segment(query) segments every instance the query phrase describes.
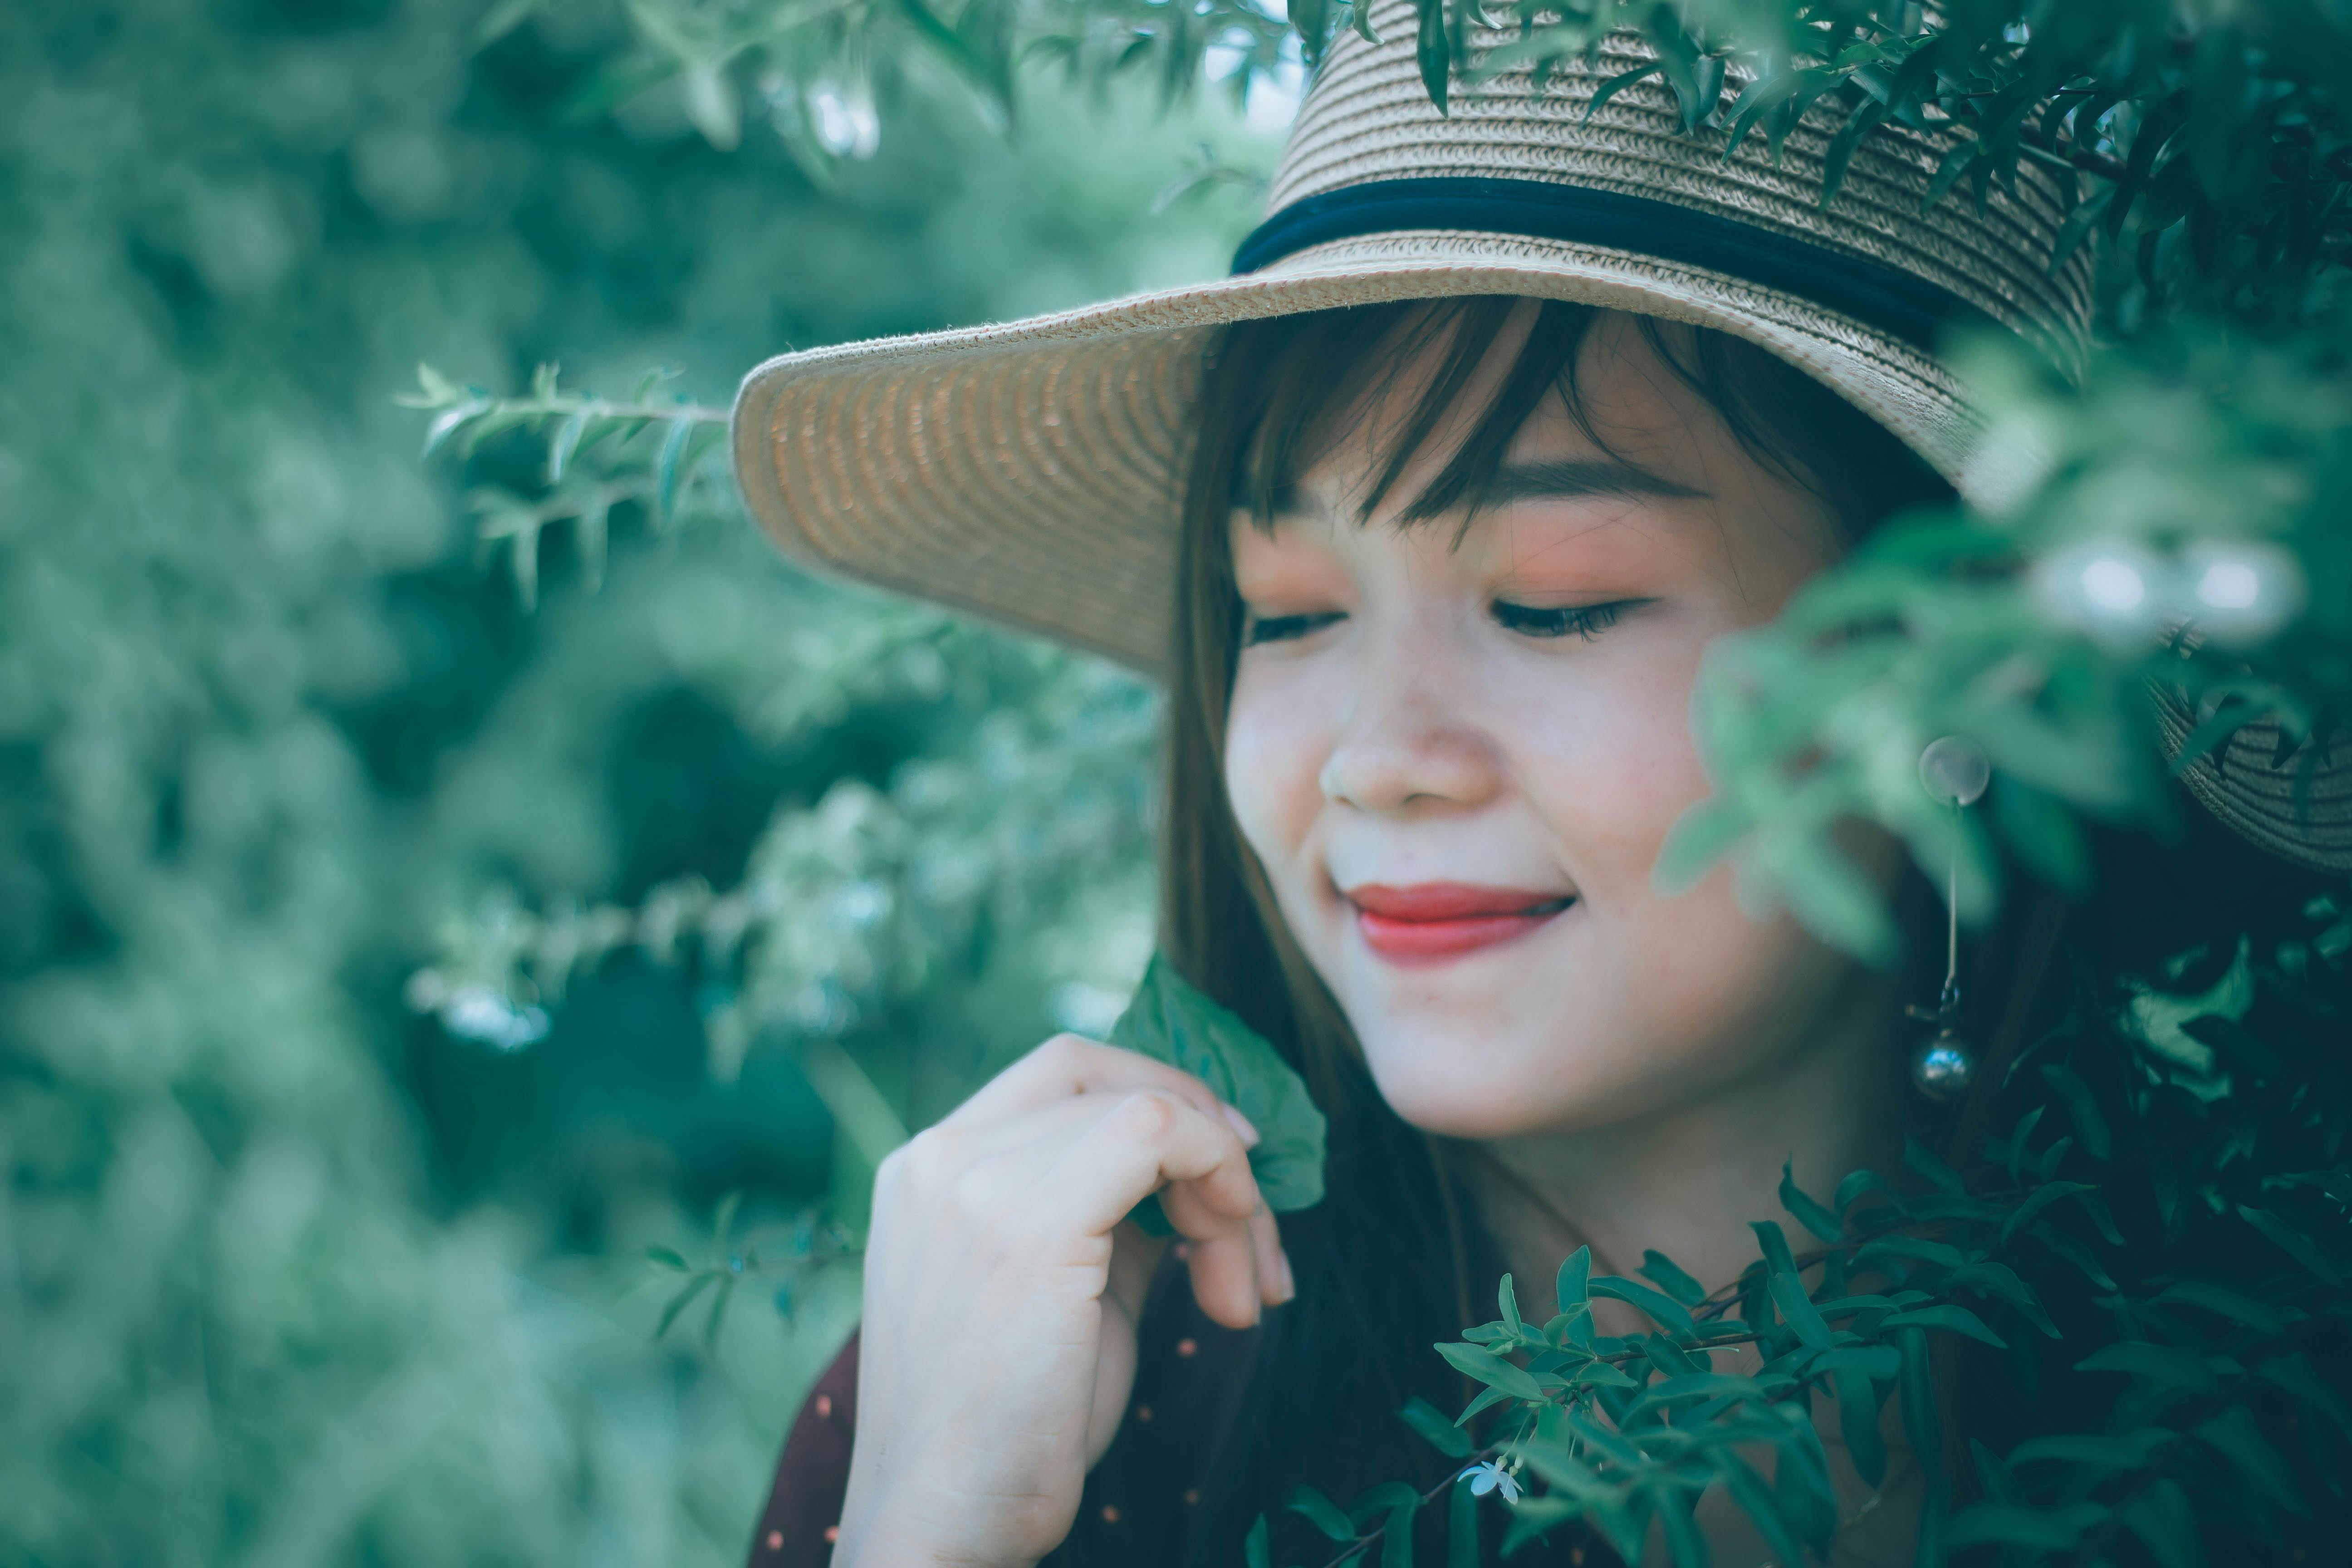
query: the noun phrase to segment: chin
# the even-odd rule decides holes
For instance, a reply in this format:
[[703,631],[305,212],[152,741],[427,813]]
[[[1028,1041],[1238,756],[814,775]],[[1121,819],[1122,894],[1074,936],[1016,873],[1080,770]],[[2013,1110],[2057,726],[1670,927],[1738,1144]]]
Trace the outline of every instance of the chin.
[[1509,1059],[1482,1059],[1475,1045],[1435,1047],[1423,1042],[1397,1047],[1392,1054],[1366,1049],[1373,1080],[1385,1102],[1407,1123],[1432,1135],[1465,1140],[1491,1140],[1516,1137],[1548,1130],[1573,1118],[1574,1107],[1557,1104],[1551,1096],[1531,1096],[1528,1090],[1528,1072]]

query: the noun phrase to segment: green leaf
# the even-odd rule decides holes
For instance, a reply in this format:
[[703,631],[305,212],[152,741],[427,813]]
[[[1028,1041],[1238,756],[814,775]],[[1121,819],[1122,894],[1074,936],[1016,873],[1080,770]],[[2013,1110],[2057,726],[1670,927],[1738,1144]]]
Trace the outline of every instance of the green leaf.
[[[1696,1308],[1705,1301],[1707,1293],[1697,1281],[1664,1255],[1654,1250],[1647,1250],[1640,1271],[1659,1286],[1669,1296],[1686,1308]],[[1589,1249],[1583,1249],[1589,1269]]]
[[1447,1342],[1435,1345],[1440,1354],[1458,1371],[1514,1398],[1535,1401],[1545,1399],[1545,1390],[1531,1373],[1485,1347],[1463,1342]]
[[1477,1521],[1478,1498],[1471,1490],[1467,1475],[1457,1479],[1451,1489],[1448,1521],[1447,1568],[1481,1568]]
[[656,461],[656,521],[666,522],[674,518],[680,475],[680,458],[694,427],[694,422],[684,417],[671,420]]
[[1822,185],[1820,205],[1824,210],[1832,204],[1841,187],[1853,154],[1865,136],[1886,118],[1887,105],[1875,100],[1867,100],[1852,111],[1824,153]]
[[1556,1278],[1556,1310],[1562,1313],[1570,1313],[1588,1303],[1591,1264],[1591,1253],[1589,1246],[1583,1246],[1561,1263]]
[[2088,1434],[2063,1434],[2022,1442],[2006,1457],[2006,1465],[2011,1469],[2040,1463],[2058,1463],[2107,1472],[2135,1470],[2145,1468],[2157,1454],[2178,1439],[2178,1435],[2166,1428],[2147,1428],[2123,1435]]
[[1690,1510],[1696,1498],[1685,1499],[1664,1486],[1654,1489],[1657,1518],[1662,1526],[1670,1561],[1677,1568],[1708,1568],[1710,1558],[1707,1544]]
[[2076,1137],[2085,1153],[2101,1162],[2109,1158],[2112,1143],[2109,1128],[2086,1082],[2064,1064],[2047,1063],[2041,1068],[2041,1076],[2068,1114]]
[[1916,1458],[1929,1475],[1941,1474],[1943,1468],[1943,1434],[1937,1412],[1933,1367],[1924,1330],[1916,1325],[1895,1329],[1892,1337],[1900,1358],[1899,1391],[1906,1436]]
[[1696,1338],[1697,1327],[1687,1310],[1664,1293],[1622,1277],[1604,1276],[1592,1279],[1590,1291],[1594,1296],[1620,1300],[1637,1307],[1669,1332],[1685,1338]]
[[2186,1492],[2171,1479],[2158,1479],[2137,1489],[2116,1510],[2117,1520],[2144,1543],[2160,1568],[2204,1568],[2206,1560],[2199,1524]]
[[[1447,97],[1452,63],[1451,46],[1444,11],[1444,0],[1418,0],[1419,11],[1416,54],[1421,79],[1430,99],[1443,117],[1448,112]],[[1359,0],[1359,5],[1368,5],[1370,0]]]
[[1811,1300],[1799,1277],[1794,1272],[1776,1272],[1770,1276],[1768,1288],[1772,1300],[1802,1343],[1817,1349],[1826,1349],[1834,1344],[1834,1336]]
[[2276,1334],[2306,1315],[2292,1307],[2273,1306],[2214,1284],[2191,1280],[2174,1283],[2154,1297],[2151,1304],[2191,1306],[2265,1334]]
[[1796,1275],[1798,1269],[1782,1229],[1775,1221],[1750,1222],[1750,1228],[1757,1235],[1768,1273]]
[[1272,1568],[1269,1525],[1265,1513],[1259,1513],[1245,1537],[1244,1545],[1245,1568]]
[[1249,1156],[1253,1173],[1269,1207],[1279,1214],[1310,1208],[1323,1199],[1326,1122],[1299,1076],[1271,1045],[1228,1011],[1186,983],[1162,957],[1155,956],[1129,1006],[1109,1031],[1109,1044],[1133,1050],[1192,1074],[1244,1115],[1262,1136]]
[[1952,1518],[1945,1534],[1945,1547],[1953,1552],[1979,1546],[2009,1546],[2043,1552],[2062,1551],[2073,1546],[2086,1531],[2107,1518],[2110,1510],[2102,1504],[2084,1503],[2043,1510],[1986,1501],[1961,1510]]
[[667,1269],[677,1272],[688,1272],[689,1266],[682,1255],[673,1248],[660,1246],[651,1246],[646,1248],[646,1256],[649,1260]]
[[1467,1459],[1475,1450],[1475,1447],[1459,1426],[1418,1395],[1407,1401],[1396,1414],[1416,1434],[1448,1458]]
[[1691,134],[1713,118],[1720,103],[1727,63],[1722,55],[1710,54],[1700,57],[1693,63],[1691,90],[1685,95],[1677,91],[1685,134]]
[[2315,1247],[2314,1243],[2270,1212],[2240,1205],[2237,1213],[2256,1231],[2280,1247],[2314,1274],[2332,1284],[2341,1277],[2339,1268]]
[[2074,1364],[2077,1371],[2119,1373],[2168,1388],[2194,1394],[2209,1394],[2217,1386],[2212,1369],[2201,1359],[2175,1348],[2142,1341],[2122,1341],[2099,1349]]
[[1808,1375],[1824,1375],[1844,1371],[1855,1372],[1875,1383],[1892,1384],[1900,1376],[1900,1353],[1895,1346],[1885,1344],[1848,1345],[1826,1351],[1805,1364]]
[[1784,1515],[1819,1556],[1825,1557],[1838,1524],[1839,1510],[1829,1478],[1826,1453],[1809,1419],[1790,1427],[1790,1436],[1777,1445],[1773,1491]]
[[548,464],[548,480],[551,485],[561,483],[565,469],[579,444],[587,424],[587,414],[574,413],[561,422],[550,444]]
[[1874,1489],[1883,1484],[1886,1468],[1886,1450],[1879,1425],[1879,1405],[1874,1380],[1858,1367],[1841,1365],[1832,1376],[1839,1408],[1841,1432],[1857,1473]]
[[[2094,231],[2115,195],[2114,186],[2104,186],[2074,205],[2062,226],[2047,269],[2054,275]],[[2039,857],[2028,854],[2040,869],[2046,868]]]
[[1853,1171],[1842,1180],[1833,1196],[1832,1206],[1843,1216],[1865,1194],[1873,1191],[1885,1193],[1889,1190],[1881,1177],[1874,1171],[1865,1168]]
[[1799,85],[1800,78],[1793,70],[1779,69],[1756,76],[1734,101],[1726,123],[1727,137],[1724,156],[1730,157],[1761,117],[1789,100]]
[[2286,1459],[2261,1433],[2249,1408],[2241,1404],[2195,1427],[2193,1435],[2224,1456],[2238,1470],[2276,1506],[2300,1517],[2310,1517],[2310,1509]]
[[2352,1444],[2352,1408],[2333,1384],[2302,1352],[2293,1352],[2263,1362],[2254,1368],[2255,1374],[2289,1394],[2306,1409],[2319,1415],[2348,1444]]
[[1706,1456],[1728,1493],[1753,1523],[1780,1563],[1791,1565],[1802,1563],[1806,1555],[1797,1541],[1795,1531],[1772,1493],[1753,1468],[1730,1448],[1713,1448]]
[[2007,1265],[1978,1260],[1952,1272],[1944,1281],[1945,1290],[1974,1289],[2004,1300],[2018,1308],[2046,1336],[2055,1339],[2061,1335],[2034,1293]]
[[2192,168],[2207,198],[2220,202],[2228,196],[2239,139],[2249,117],[2251,76],[2247,67],[2245,34],[2231,21],[2208,20],[2198,37],[2192,68],[2188,148]]
[[1498,1289],[1498,1310],[1507,1330],[1513,1336],[1523,1338],[1527,1336],[1527,1327],[1520,1314],[1511,1275],[1507,1272],[1502,1277]]
[[1981,150],[1978,141],[1972,138],[1957,142],[1944,155],[1922,198],[1921,208],[1922,213],[1930,210],[1948,195],[1976,161]]
[[1380,1518],[1381,1530],[1381,1568],[1412,1568],[1412,1522],[1422,1499],[1412,1487],[1396,1480],[1374,1485],[1352,1503],[1348,1513],[1360,1530]]
[[698,1276],[686,1285],[666,1306],[658,1321],[655,1335],[656,1341],[664,1336],[688,1306],[720,1277],[715,1272],[707,1272]]
[[1482,1412],[1498,1404],[1505,1403],[1515,1397],[1501,1388],[1490,1386],[1482,1389],[1465,1408],[1461,1415],[1456,1417],[1456,1426],[1465,1427],[1471,1419]]
[[491,405],[488,399],[477,399],[449,407],[435,417],[428,426],[419,459],[429,458],[456,431],[488,410]]
[[1718,797],[1703,801],[1686,809],[1671,827],[1652,869],[1652,883],[1661,893],[1676,894],[1696,886],[1755,826],[1751,814]]
[[1338,1542],[1352,1542],[1357,1537],[1357,1531],[1346,1513],[1322,1493],[1310,1486],[1301,1484],[1294,1487],[1286,1500],[1285,1506],[1307,1518],[1315,1527],[1331,1540]]
[[705,1328],[704,1340],[707,1347],[715,1351],[728,1310],[740,1279],[740,1276],[730,1274],[720,1279]]
[[1648,77],[1664,74],[1660,64],[1652,63],[1620,71],[1604,80],[1596,89],[1587,104],[1581,120],[1588,123],[1595,112],[1621,90]]
[[1964,1194],[1967,1186],[1958,1173],[1915,1139],[1906,1138],[1904,1159],[1906,1167],[1933,1185],[1951,1194]]
[[2007,1342],[1987,1327],[1975,1313],[1957,1304],[1938,1304],[1891,1314],[1879,1321],[1878,1328],[1882,1331],[1910,1328],[1938,1329],[1959,1333],[1998,1349],[2008,1349]]
[[1822,1241],[1833,1243],[1843,1239],[1843,1226],[1838,1216],[1802,1191],[1794,1182],[1791,1160],[1785,1162],[1778,1194],[1782,1207]]
[[2097,1190],[2093,1184],[2076,1182],[2054,1182],[2042,1184],[2024,1200],[2004,1223],[1999,1237],[1999,1244],[2005,1246],[2015,1233],[2029,1224],[2048,1206],[2064,1197]]

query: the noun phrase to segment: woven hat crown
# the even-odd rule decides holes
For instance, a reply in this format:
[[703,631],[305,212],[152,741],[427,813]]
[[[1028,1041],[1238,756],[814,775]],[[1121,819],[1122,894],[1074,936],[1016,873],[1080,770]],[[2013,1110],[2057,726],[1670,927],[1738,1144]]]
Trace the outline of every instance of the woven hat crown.
[[[2080,376],[2088,345],[2093,268],[2087,247],[2051,266],[2072,201],[2056,173],[2026,161],[2014,179],[1977,191],[1961,184],[1926,202],[1945,158],[1969,137],[1881,122],[1851,147],[1832,201],[1822,201],[1834,142],[1856,107],[1820,99],[1780,137],[1759,128],[1735,140],[1724,128],[1747,78],[1734,66],[1710,123],[1685,130],[1680,102],[1660,73],[1626,83],[1620,79],[1660,63],[1653,45],[1627,30],[1604,35],[1589,56],[1480,75],[1478,58],[1517,40],[1517,31],[1476,27],[1471,34],[1473,68],[1453,79],[1444,110],[1430,97],[1412,43],[1418,14],[1411,0],[1374,0],[1370,16],[1381,44],[1341,29],[1306,96],[1269,192],[1270,222],[1363,187],[1472,180],[1570,188],[1651,205],[1671,207],[1811,251],[1813,265],[1887,269],[1941,297],[1950,310],[2011,329],[2071,377]],[[1654,254],[1659,231],[1628,225],[1643,243],[1628,248]]]

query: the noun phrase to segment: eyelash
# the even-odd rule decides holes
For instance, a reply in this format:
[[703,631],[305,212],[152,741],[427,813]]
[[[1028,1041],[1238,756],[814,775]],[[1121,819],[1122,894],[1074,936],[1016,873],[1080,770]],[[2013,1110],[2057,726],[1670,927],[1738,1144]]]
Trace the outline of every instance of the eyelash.
[[1491,608],[1492,618],[1504,629],[1532,637],[1555,638],[1574,635],[1588,642],[1615,624],[1623,613],[1645,602],[1639,600],[1617,601],[1585,606],[1534,607],[1496,600]]
[[1340,613],[1332,612],[1252,618],[1245,628],[1243,638],[1244,647],[1280,641],[1295,640],[1344,618]]
[[[1625,600],[1584,606],[1533,607],[1499,600],[1492,605],[1492,618],[1506,630],[1536,638],[1552,639],[1573,635],[1589,641],[1615,625],[1624,612],[1646,601]],[[1244,647],[1298,639],[1346,617],[1339,612],[1261,617],[1249,622],[1242,640]]]

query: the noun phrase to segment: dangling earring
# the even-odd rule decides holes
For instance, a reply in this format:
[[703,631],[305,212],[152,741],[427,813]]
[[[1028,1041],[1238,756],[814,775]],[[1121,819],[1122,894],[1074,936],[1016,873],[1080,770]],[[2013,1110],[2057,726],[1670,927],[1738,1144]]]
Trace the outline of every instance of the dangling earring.
[[[1912,1054],[1909,1071],[1914,1085],[1923,1095],[1943,1103],[1953,1100],[1969,1090],[1977,1070],[1977,1053],[1957,1030],[1961,994],[1958,981],[1958,917],[1957,896],[1958,846],[1955,843],[1948,882],[1948,969],[1938,1003],[1933,1010],[1912,1005],[1906,1008],[1907,1016],[1937,1025],[1936,1033],[1921,1042]],[[1957,829],[1963,808],[1980,798],[1990,781],[1990,761],[1979,744],[1964,737],[1947,736],[1931,742],[1921,753],[1918,776],[1930,796],[1950,804]]]

